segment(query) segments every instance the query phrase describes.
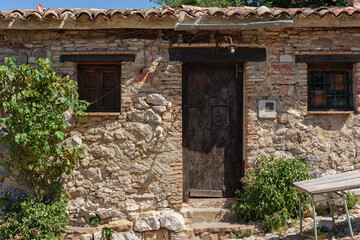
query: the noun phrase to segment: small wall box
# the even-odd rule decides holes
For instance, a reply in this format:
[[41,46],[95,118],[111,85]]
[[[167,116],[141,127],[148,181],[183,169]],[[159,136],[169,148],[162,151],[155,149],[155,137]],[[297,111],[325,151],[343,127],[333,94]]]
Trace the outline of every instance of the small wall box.
[[259,117],[262,118],[276,118],[277,113],[276,110],[276,100],[259,100],[258,109],[259,113]]

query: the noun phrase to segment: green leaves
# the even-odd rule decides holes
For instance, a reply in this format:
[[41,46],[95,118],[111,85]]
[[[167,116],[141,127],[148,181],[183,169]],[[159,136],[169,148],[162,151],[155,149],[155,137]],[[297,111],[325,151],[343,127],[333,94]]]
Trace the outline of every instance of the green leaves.
[[66,207],[67,199],[62,196],[61,195],[57,201],[50,201],[40,196],[35,196],[31,195],[19,199],[14,203],[10,201],[8,197],[0,197],[0,208],[2,209],[2,213],[0,216],[0,235],[2,239],[62,239],[62,231],[67,227],[70,222],[69,216],[66,212]]
[[54,135],[55,140],[59,141],[60,142],[64,140],[65,140],[66,137],[64,133],[59,131],[56,131]]
[[29,137],[27,133],[17,133],[15,136],[14,141],[15,143],[20,144],[27,145],[30,141]]
[[273,158],[275,157],[266,158],[264,155],[260,160],[256,168],[247,169],[245,176],[241,180],[243,186],[242,191],[238,190],[236,203],[234,207],[238,214],[240,219],[247,221],[260,219],[264,220],[269,230],[274,230],[280,225],[286,222],[289,217],[297,216],[298,202],[298,191],[293,186],[293,182],[305,180],[310,178],[309,171],[309,167],[296,158],[287,160],[283,158]]
[[46,189],[50,186],[59,181],[62,173],[70,173],[80,156],[81,152],[80,148],[65,146],[62,142],[67,138],[64,132],[68,127],[64,118],[64,111],[71,111],[76,116],[84,115],[84,111],[87,107],[88,103],[78,99],[77,86],[75,82],[66,77],[61,78],[57,76],[53,68],[53,63],[48,59],[38,59],[36,68],[26,65],[17,66],[14,58],[5,58],[5,65],[0,66],[0,101],[2,104],[2,110],[6,116],[0,123],[6,128],[8,134],[0,139],[0,144],[6,145],[10,147],[10,158],[6,158],[3,164],[10,167],[12,171],[20,174],[32,187]]

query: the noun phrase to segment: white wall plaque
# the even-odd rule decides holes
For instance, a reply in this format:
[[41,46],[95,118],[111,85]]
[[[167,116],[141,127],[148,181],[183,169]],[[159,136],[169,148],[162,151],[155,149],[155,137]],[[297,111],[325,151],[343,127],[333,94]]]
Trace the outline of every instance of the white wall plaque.
[[276,100],[259,100],[258,109],[259,117],[262,118],[276,118],[277,113],[276,110]]

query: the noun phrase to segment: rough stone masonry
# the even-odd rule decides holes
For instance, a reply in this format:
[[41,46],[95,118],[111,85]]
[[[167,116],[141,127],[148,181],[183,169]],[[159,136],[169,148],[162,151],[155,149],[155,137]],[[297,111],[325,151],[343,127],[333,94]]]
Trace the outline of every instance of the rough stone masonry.
[[[135,62],[121,62],[121,113],[91,113],[75,122],[69,114],[66,118],[71,126],[68,142],[72,144],[85,146],[86,150],[76,169],[66,180],[65,188],[70,196],[68,211],[72,214],[75,225],[84,225],[97,214],[102,219],[130,219],[139,212],[169,208],[180,209],[182,201],[182,63],[169,61],[169,50],[171,42],[160,37],[152,38],[141,37],[142,30],[138,30],[138,37],[131,38],[116,30],[50,30],[46,31],[18,30],[2,30],[0,34],[0,57],[13,56],[17,58],[19,63],[33,63],[38,57],[49,57],[54,61],[54,65],[59,74],[67,74],[76,79],[76,64],[71,62],[60,62],[60,55],[66,53],[86,54],[131,51],[136,54]],[[244,62],[245,130],[246,167],[254,166],[259,155],[270,155],[301,158],[312,166],[314,175],[330,174],[360,168],[360,120],[358,113],[360,87],[359,82],[360,64],[353,64],[353,73],[355,104],[355,111],[341,114],[310,114],[307,110],[307,65],[303,63],[295,63],[295,56],[315,51],[325,54],[358,54],[360,50],[360,30],[352,28],[303,28],[271,29],[221,33],[238,36],[237,45],[265,47],[267,52],[267,62],[256,63]],[[277,100],[278,118],[269,120],[259,119],[257,115],[257,100],[266,98]],[[14,178],[1,167],[0,176],[1,192],[14,191],[19,185]]]

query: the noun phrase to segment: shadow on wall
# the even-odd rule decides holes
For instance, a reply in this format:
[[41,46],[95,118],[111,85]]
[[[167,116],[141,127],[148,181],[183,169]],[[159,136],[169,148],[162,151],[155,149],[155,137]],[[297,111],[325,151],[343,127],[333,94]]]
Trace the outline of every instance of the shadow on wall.
[[[320,173],[324,173],[333,169],[339,171],[352,170],[357,162],[357,154],[360,150],[355,143],[360,134],[360,128],[357,126],[359,122],[357,115],[351,114],[308,114],[307,107],[307,103],[302,102],[295,93],[294,96],[278,97],[274,97],[277,101],[277,119],[258,119],[259,125],[259,137],[258,142],[259,146],[258,155],[275,155],[275,157],[284,157],[288,158],[297,157],[311,165],[316,172],[313,174],[318,176]],[[295,85],[295,89],[303,87]]]
[[[158,73],[163,73],[164,63],[168,59],[168,55],[161,48],[161,44],[155,40],[146,44],[144,43],[143,49],[139,51],[134,62],[132,67],[135,75],[128,79],[122,79],[123,86],[134,105],[129,109],[127,109],[127,121],[130,125],[130,130],[138,142],[135,145],[145,140],[147,143],[141,146],[136,146],[136,148],[148,146],[148,149],[144,149],[144,154],[141,159],[146,159],[146,164],[148,169],[145,174],[137,184],[136,189],[136,194],[144,194],[149,193],[149,189],[151,184],[160,180],[159,178],[169,178],[165,173],[170,171],[169,164],[176,159],[171,156],[164,158],[164,152],[176,151],[176,147],[171,139],[179,126],[175,125],[181,120],[181,111],[176,111],[172,106],[173,104],[163,97],[161,91],[158,87],[161,83],[161,77]],[[158,44],[156,53],[150,53],[149,48],[154,48],[153,44]],[[140,130],[143,126],[152,133],[145,134]],[[170,119],[164,116],[171,111]],[[131,124],[136,124],[138,127],[131,128]],[[167,184],[168,191],[170,188],[170,180]],[[177,95],[175,91],[168,95]],[[150,99],[148,94],[154,94]]]
[[344,115],[309,115],[304,119],[303,124],[306,126],[312,126],[315,130],[315,128],[319,128],[325,131],[337,131],[343,129],[346,124],[350,119],[350,114],[346,114]]
[[76,224],[84,224],[97,213],[102,219],[123,216],[131,212],[154,210],[160,207],[165,208],[177,204],[182,195],[180,186],[182,182],[181,175],[182,168],[181,157],[181,136],[179,132],[181,128],[181,91],[181,70],[176,62],[170,64],[161,43],[147,40],[137,54],[134,63],[122,62],[121,98],[122,97],[120,116],[96,116],[80,119],[72,133],[80,138],[87,147],[84,159],[80,160],[80,166],[70,179],[69,189],[71,197],[70,208],[77,204],[81,210],[81,214],[76,214],[77,208],[71,209],[71,214],[76,215]]

